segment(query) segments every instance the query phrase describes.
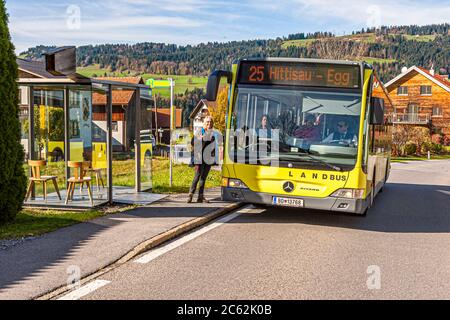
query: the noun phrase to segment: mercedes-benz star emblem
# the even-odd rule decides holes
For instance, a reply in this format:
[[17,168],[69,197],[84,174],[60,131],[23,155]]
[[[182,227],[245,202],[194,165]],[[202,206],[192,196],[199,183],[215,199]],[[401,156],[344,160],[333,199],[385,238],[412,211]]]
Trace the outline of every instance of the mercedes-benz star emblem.
[[289,182],[284,183],[283,188],[285,192],[290,193],[294,191],[294,185],[293,183],[289,181]]

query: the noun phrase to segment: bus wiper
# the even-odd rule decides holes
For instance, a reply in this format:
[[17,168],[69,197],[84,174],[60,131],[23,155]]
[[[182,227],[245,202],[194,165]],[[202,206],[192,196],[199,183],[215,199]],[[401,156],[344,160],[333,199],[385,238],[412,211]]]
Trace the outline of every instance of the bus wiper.
[[305,155],[310,159],[316,162],[316,163],[320,163],[336,171],[342,171],[342,168],[331,164],[327,162],[317,158],[313,157],[308,149],[300,148],[299,149],[301,154]]

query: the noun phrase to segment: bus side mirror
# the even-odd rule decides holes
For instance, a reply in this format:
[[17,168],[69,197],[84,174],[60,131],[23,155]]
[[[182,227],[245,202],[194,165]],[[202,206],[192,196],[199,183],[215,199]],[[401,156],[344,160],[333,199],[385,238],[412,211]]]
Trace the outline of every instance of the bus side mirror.
[[228,71],[218,70],[216,70],[209,76],[207,84],[206,96],[206,100],[211,101],[216,101],[220,83],[220,81],[222,77],[226,77],[227,78],[227,82],[230,84],[232,80],[232,73]]
[[375,125],[382,125],[384,122],[384,99],[380,98],[372,97],[371,100],[370,124]]

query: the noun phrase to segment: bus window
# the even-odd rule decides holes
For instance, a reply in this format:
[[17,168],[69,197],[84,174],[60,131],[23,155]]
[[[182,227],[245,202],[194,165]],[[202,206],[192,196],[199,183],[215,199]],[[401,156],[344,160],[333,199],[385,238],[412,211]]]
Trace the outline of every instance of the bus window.
[[268,130],[278,130],[280,148],[279,152],[280,160],[294,161],[297,159],[305,161],[301,154],[305,152],[316,155],[331,163],[354,165],[356,161],[361,105],[361,94],[352,93],[294,90],[287,90],[271,88],[260,89],[240,87],[238,91],[238,96],[234,111],[236,118],[236,128],[240,133],[236,143],[229,151],[249,149],[249,145],[256,143],[250,136],[258,133],[265,122]]

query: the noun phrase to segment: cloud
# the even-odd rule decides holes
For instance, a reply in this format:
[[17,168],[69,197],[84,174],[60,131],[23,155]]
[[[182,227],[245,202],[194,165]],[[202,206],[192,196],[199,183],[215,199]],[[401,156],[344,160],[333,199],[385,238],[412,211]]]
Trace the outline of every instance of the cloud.
[[[196,44],[201,42],[239,40],[261,38],[271,38],[297,32],[332,31],[336,33],[348,32],[379,24],[385,25],[426,24],[447,22],[450,15],[450,0],[441,1],[421,0],[408,1],[404,0],[341,0],[337,1],[315,0],[176,0],[64,0],[56,2],[50,2],[42,0],[8,0],[7,5],[10,15],[10,26],[12,37],[18,51],[24,50],[28,47],[43,44],[71,44],[75,45],[119,42],[124,43],[132,43],[148,41],[183,44]],[[73,28],[68,25],[73,17],[67,9],[74,3],[80,10],[80,24]]]

